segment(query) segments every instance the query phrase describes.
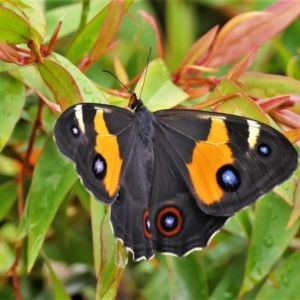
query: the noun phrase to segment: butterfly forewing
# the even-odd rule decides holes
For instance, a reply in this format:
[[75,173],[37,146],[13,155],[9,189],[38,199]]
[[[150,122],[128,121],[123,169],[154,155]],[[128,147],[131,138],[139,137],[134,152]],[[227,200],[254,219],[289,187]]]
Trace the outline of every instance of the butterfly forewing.
[[272,128],[256,121],[235,116],[198,111],[182,110],[166,110],[155,113],[157,120],[156,135],[181,173],[186,183],[200,208],[208,214],[219,216],[229,216],[253,202],[282,182],[290,177],[296,168],[298,161],[298,155],[292,144],[279,132]]
[[58,120],[54,128],[54,134],[55,140],[60,151],[75,162],[76,169],[80,176],[85,187],[98,199],[106,204],[110,204],[115,200],[123,174],[122,169],[127,167],[122,161],[128,161],[130,154],[131,147],[134,143],[136,135],[134,131],[135,127],[134,116],[130,111],[106,105],[86,104],[79,104],[68,109]]

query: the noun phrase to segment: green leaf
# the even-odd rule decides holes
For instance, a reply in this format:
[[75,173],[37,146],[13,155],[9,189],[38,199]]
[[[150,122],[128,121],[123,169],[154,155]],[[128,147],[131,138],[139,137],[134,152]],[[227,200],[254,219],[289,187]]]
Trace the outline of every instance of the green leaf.
[[16,181],[10,181],[0,185],[1,204],[0,213],[0,221],[4,218],[11,208],[15,201],[17,196],[17,185]]
[[[60,206],[51,225],[51,236],[52,238],[44,242],[43,246],[43,250],[51,260],[63,262],[68,265],[73,265],[77,264],[86,265],[90,271],[94,263],[93,256],[92,237],[89,216],[84,212],[79,212],[71,218],[68,213],[70,209],[70,201],[66,201],[70,193],[68,195]],[[78,218],[82,220],[84,222],[79,222]],[[71,200],[74,200],[73,196]]]
[[0,74],[0,82],[1,80],[0,89],[0,126],[1,130],[0,139],[0,153],[8,141],[8,140],[17,122],[20,118],[21,114],[25,101],[25,89],[24,85],[6,74]]
[[83,57],[88,53],[89,53],[96,42],[100,31],[105,19],[108,12],[109,4],[103,8],[80,32],[75,39],[69,49],[66,57],[75,64],[78,64]]
[[224,264],[227,269],[228,259],[240,254],[245,248],[247,244],[245,239],[239,236],[235,235],[228,235],[225,231],[220,231],[214,238],[210,245],[201,252],[201,264],[205,267],[206,275],[211,275],[212,278],[216,277],[215,273],[217,269],[224,266]]
[[[45,42],[49,42],[50,38],[56,27],[59,22],[63,20],[63,25],[60,29],[58,37],[61,38],[67,36],[79,29],[80,21],[80,17],[79,17],[82,12],[82,3],[76,2],[78,3],[73,3],[61,6],[56,7],[48,11],[46,15],[47,33],[46,32]],[[87,20],[91,20],[103,7],[109,3],[109,0],[103,0],[101,1],[89,1],[89,10],[87,14]]]
[[246,269],[243,282],[241,289],[241,294],[246,293],[256,286],[268,273],[272,267],[288,246],[290,240],[298,230],[300,222],[296,222],[291,228],[287,229],[286,228],[292,208],[283,201],[275,194],[271,192],[268,194],[256,204],[256,213],[254,225],[252,232],[252,238],[247,259]]
[[20,66],[12,63],[6,62],[2,60],[0,60],[0,73],[3,72],[11,70],[16,70],[20,69]]
[[28,243],[27,254],[28,264],[27,269],[30,271],[36,259],[45,237],[47,231],[59,206],[70,189],[74,184],[77,178],[77,175],[72,164],[59,153],[55,145],[51,136],[49,136],[35,168],[29,193],[26,202],[25,212],[20,225],[19,230],[18,239],[22,238],[28,232]]
[[104,21],[98,34],[97,39],[91,51],[90,58],[93,62],[103,55],[111,43],[121,23],[122,17],[125,12],[125,2],[116,2],[112,1],[108,6],[108,10]]
[[208,295],[207,296],[206,278],[199,261],[194,253],[184,257],[177,257],[157,255],[155,259],[159,259],[159,265],[153,273],[151,279],[147,280],[147,283],[143,289],[142,292],[143,297],[147,299],[207,299]]
[[[106,206],[100,203],[94,198],[90,196],[90,202],[91,220],[92,228],[93,240],[94,262],[95,273],[98,274],[100,273],[102,247],[100,238],[101,234],[101,227],[105,217],[105,215],[107,212]],[[111,237],[108,242],[109,243],[114,243],[114,241]]]
[[68,294],[65,288],[62,283],[58,277],[55,273],[48,259],[45,255],[43,255],[47,267],[49,271],[50,276],[52,283],[54,294],[54,299],[65,300],[69,300],[71,299]]
[[241,96],[237,97],[234,97],[223,102],[215,107],[215,111],[225,113],[237,115],[245,117],[252,118],[256,120],[264,123],[269,124],[269,122],[266,116],[262,110],[240,89],[238,85],[231,81],[224,78],[218,85],[215,89],[213,93],[210,94],[209,99],[212,99],[220,96],[225,95],[237,93]]
[[[144,103],[147,108],[153,111],[161,109],[165,109],[176,106],[183,101],[188,98],[188,95],[174,84],[171,80],[171,76],[169,71],[165,63],[161,59],[157,59],[149,63],[147,74],[144,72],[142,76],[136,86],[135,92],[139,98],[140,95]],[[143,87],[144,79],[146,74],[145,84]]]
[[40,4],[38,0],[17,0],[15,1],[9,1],[9,3],[18,9],[22,14],[29,25],[31,33],[31,38],[34,42],[34,47],[37,54],[40,55],[40,48],[44,39],[46,31],[46,27],[45,18]]
[[73,188],[73,190],[76,195],[84,208],[89,212],[90,210],[90,195],[86,189],[84,187],[80,181],[78,179]]
[[93,234],[95,272],[98,278],[96,292],[96,299],[115,299],[121,279],[123,275],[125,266],[127,262],[127,255],[125,251],[118,241],[114,236],[110,225],[109,210],[105,205],[101,204],[93,198],[91,200],[91,210]]
[[[275,188],[274,191],[276,194],[291,206],[293,205],[294,201],[294,195],[297,185],[297,179],[299,175],[296,175],[297,172],[295,172],[293,176],[291,178]],[[300,166],[297,168],[300,169]]]
[[53,93],[47,85],[41,76],[36,65],[33,65],[29,66],[16,69],[10,69],[9,74],[24,84],[28,87],[32,89],[35,89],[41,95],[45,98],[52,102],[55,102],[55,98]]
[[[299,279],[300,259],[300,251],[298,251],[293,254],[287,259],[282,262],[274,271],[272,275],[273,280],[267,280],[257,295],[256,299],[300,299]],[[275,284],[273,283],[275,279]]]
[[248,213],[251,208],[247,208],[242,210],[237,213],[231,218],[229,220],[224,227],[224,229],[238,236],[244,237],[244,238],[248,239],[250,238],[251,230],[251,223],[249,219],[249,215]]
[[237,299],[240,286],[242,282],[246,259],[246,253],[244,252],[228,264],[228,267],[222,278],[212,293],[210,297],[211,300],[218,299],[216,300],[227,299]]
[[46,30],[46,23],[44,14],[41,6],[39,2],[40,1],[34,0],[29,1],[25,0],[17,0],[15,5],[21,10],[26,19],[30,25],[32,39],[35,43],[35,49],[38,54],[41,46],[45,36]]
[[[83,97],[84,102],[90,102],[106,104],[108,103],[104,95],[89,78],[88,78],[66,58],[56,53],[53,53],[47,57],[52,59],[52,65],[56,64],[53,68],[53,70],[59,69],[68,79],[72,86],[75,81],[79,89],[81,97]],[[55,102],[55,98],[53,92],[48,86],[43,79],[36,65],[18,69],[10,71],[11,75],[31,88],[36,90],[45,98],[52,102]],[[50,76],[50,83],[55,80],[55,74],[52,76],[48,69],[42,67],[47,77]],[[74,98],[71,94],[66,106],[70,106],[72,102],[77,103]],[[65,84],[59,82],[59,86],[55,86],[54,89],[58,89],[58,92],[60,92]],[[73,87],[66,85],[67,93],[71,91]]]
[[[239,85],[241,89],[251,96],[257,98],[269,98],[281,95],[289,94],[293,94],[300,95],[300,81],[286,76],[259,73],[257,72],[248,72],[240,77],[242,82],[247,83]],[[300,101],[295,105],[298,110],[300,109]],[[296,108],[291,108],[293,111]]]
[[95,103],[108,104],[108,103],[105,96],[104,95],[89,78],[88,78],[66,58],[56,53],[52,53],[50,57],[58,63],[69,72],[76,81],[80,90],[80,92],[83,98],[84,102],[90,102]]
[[193,253],[185,257],[179,257],[175,258],[171,256],[166,257],[168,273],[170,282],[170,299],[176,299],[174,298],[185,299],[207,299],[208,295],[207,296],[206,280],[205,276],[197,256]]
[[26,44],[30,39],[30,30],[28,25],[25,20],[13,11],[4,7],[0,7],[0,21],[1,19],[0,28],[0,41],[9,44]]
[[[157,267],[153,273],[151,278],[148,279],[146,283],[141,292],[142,298],[143,299],[170,299],[170,291],[168,273],[165,264],[160,262],[159,267]],[[141,262],[138,264],[150,264],[147,262]],[[159,254],[154,258],[156,259],[160,256]]]
[[[167,54],[166,57],[168,66],[173,70],[174,70],[182,59],[193,43],[195,39],[196,34],[195,23],[196,14],[193,6],[189,3],[185,1],[166,1],[166,7],[165,5],[166,15],[166,19],[165,17],[167,34],[166,49]],[[184,25],[183,27],[180,20],[184,20]]]
[[38,67],[42,77],[53,92],[56,96],[56,100],[60,105],[64,109],[66,109],[70,106],[78,103],[83,102],[81,93],[77,84],[75,80],[71,74],[62,66],[56,62],[48,59],[44,59],[42,63],[38,63]]

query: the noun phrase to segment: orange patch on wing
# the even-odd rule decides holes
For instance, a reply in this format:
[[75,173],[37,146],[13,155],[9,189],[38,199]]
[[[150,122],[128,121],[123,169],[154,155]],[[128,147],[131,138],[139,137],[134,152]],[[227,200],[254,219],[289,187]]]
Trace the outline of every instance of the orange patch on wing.
[[103,114],[105,112],[102,110],[98,110],[95,116],[94,122],[95,130],[97,133],[95,150],[103,156],[106,161],[107,167],[106,175],[103,180],[103,183],[110,197],[114,195],[117,191],[121,171],[122,163],[122,159],[120,158],[120,154],[119,147],[116,136],[110,134],[105,122]]
[[220,187],[217,181],[216,174],[219,168],[227,164],[232,164],[234,161],[230,147],[227,144],[229,141],[228,133],[223,119],[212,118],[212,122],[209,135],[207,140],[197,142],[194,149],[191,163],[187,164],[187,166],[194,189],[197,195],[206,205],[210,205],[221,200],[225,192]]

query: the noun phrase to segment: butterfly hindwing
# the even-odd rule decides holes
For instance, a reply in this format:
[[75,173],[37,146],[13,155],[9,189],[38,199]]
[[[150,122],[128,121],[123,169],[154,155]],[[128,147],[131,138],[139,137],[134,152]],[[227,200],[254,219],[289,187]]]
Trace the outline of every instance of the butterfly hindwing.
[[110,204],[115,200],[123,174],[125,168],[131,152],[131,147],[134,143],[135,135],[134,116],[130,111],[123,109],[107,105],[93,104],[78,104],[68,109],[64,113],[58,120],[54,128],[54,134],[55,140],[60,151],[75,162],[76,169],[84,185],[96,198],[105,203]]
[[297,166],[298,155],[291,143],[279,132],[272,128],[256,121],[244,118],[229,115],[187,110],[165,110],[154,113],[157,119],[156,134],[165,149],[169,154],[173,162],[177,167],[194,197],[197,201],[198,206],[206,213],[218,216],[229,216],[256,200],[289,177]]
[[221,217],[211,216],[205,213],[197,206],[196,202],[182,177],[181,173],[173,162],[169,154],[163,147],[159,138],[155,137],[155,161],[153,173],[150,199],[149,204],[150,222],[154,249],[159,252],[182,256],[194,250],[203,248],[207,245],[213,234],[219,230],[224,224],[228,217]]
[[152,244],[152,235],[146,226],[149,221],[148,208],[148,192],[145,185],[141,185],[139,181],[133,176],[138,174],[138,172],[132,172],[134,169],[129,169],[126,173],[124,179],[125,184],[121,186],[117,199],[113,204],[111,208],[111,213],[110,217],[113,230],[115,237],[122,241],[124,247],[131,251],[133,255],[133,259],[136,261],[143,259],[147,260],[154,256],[154,250]]

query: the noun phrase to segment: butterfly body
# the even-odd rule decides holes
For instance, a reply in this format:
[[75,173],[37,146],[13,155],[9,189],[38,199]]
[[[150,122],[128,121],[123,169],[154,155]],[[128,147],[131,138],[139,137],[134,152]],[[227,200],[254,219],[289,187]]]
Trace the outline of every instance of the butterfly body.
[[229,115],[189,110],[164,110],[152,113],[133,95],[130,101],[130,105],[134,112],[108,105],[94,104],[80,104],[67,109],[58,120],[54,129],[54,136],[59,150],[76,163],[76,168],[86,188],[100,201],[111,206],[111,221],[115,236],[123,242],[125,247],[132,251],[135,260],[148,259],[154,255],[155,251],[177,255],[185,255],[193,250],[205,247],[213,234],[221,228],[229,217],[242,208],[249,205],[292,175],[298,163],[298,156],[292,144],[280,133],[267,125],[248,119]]

